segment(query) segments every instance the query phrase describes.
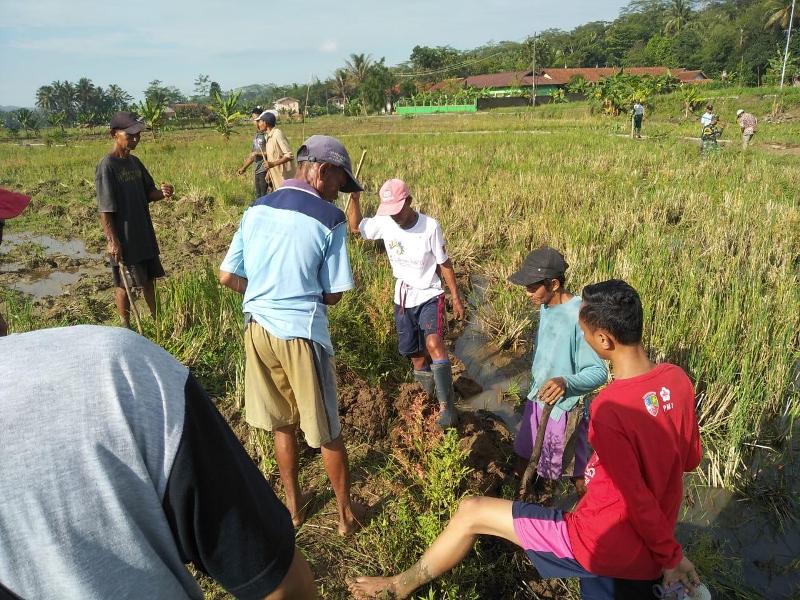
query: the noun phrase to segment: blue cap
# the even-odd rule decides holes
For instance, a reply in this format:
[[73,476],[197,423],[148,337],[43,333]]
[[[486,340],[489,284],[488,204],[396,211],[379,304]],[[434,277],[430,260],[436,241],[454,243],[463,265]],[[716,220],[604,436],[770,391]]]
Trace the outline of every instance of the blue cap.
[[349,181],[341,188],[341,192],[350,193],[363,191],[361,184],[357,181],[352,173],[352,168],[349,154],[339,140],[330,136],[320,135],[313,135],[304,142],[297,152],[296,157],[297,162],[307,162],[328,163],[342,168],[347,174]]

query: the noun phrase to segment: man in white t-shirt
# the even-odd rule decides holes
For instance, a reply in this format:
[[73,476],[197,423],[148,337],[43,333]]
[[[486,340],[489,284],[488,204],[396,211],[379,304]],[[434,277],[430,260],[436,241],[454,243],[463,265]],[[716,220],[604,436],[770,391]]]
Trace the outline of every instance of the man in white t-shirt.
[[440,404],[439,427],[446,428],[454,426],[457,419],[455,408],[451,366],[443,337],[445,310],[445,297],[440,274],[449,289],[451,296],[453,313],[459,320],[464,318],[464,308],[458,292],[454,270],[447,253],[441,228],[436,220],[411,208],[412,197],[406,184],[401,179],[391,179],[384,183],[379,192],[381,202],[375,218],[363,218],[359,201],[359,194],[352,194],[347,216],[350,231],[370,240],[383,239],[396,281],[394,296],[394,313],[400,353],[412,360],[415,379],[430,396],[435,392]]

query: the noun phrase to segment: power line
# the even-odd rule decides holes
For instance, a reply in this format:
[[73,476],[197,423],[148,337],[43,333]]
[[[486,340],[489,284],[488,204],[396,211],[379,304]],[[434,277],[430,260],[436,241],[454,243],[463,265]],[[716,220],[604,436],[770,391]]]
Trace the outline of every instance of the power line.
[[[509,51],[506,49],[480,58],[467,60],[465,61],[444,67],[427,71],[422,71],[406,73],[394,73],[398,77],[421,77],[438,74],[457,69],[484,61],[493,58],[502,54],[505,54]],[[525,40],[517,42],[513,42],[511,43],[522,44]],[[524,40],[530,39],[527,36]]]

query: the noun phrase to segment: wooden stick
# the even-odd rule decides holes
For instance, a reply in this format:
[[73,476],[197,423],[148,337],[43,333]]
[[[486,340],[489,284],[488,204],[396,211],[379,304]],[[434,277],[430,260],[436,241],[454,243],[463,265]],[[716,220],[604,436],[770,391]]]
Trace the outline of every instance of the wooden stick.
[[528,464],[521,480],[519,498],[526,500],[530,492],[530,488],[540,460],[545,433],[554,404],[545,404],[542,410],[538,428],[534,447]]
[[[355,172],[354,177],[357,180],[359,176],[367,151],[366,149],[363,149]],[[344,211],[346,216],[349,208],[350,198],[349,194],[347,200],[345,204]]]
[[143,333],[139,312],[128,283],[126,272],[126,268],[123,262],[118,260],[118,266],[120,271],[120,275],[123,281],[124,286],[137,326],[138,332],[141,336]]

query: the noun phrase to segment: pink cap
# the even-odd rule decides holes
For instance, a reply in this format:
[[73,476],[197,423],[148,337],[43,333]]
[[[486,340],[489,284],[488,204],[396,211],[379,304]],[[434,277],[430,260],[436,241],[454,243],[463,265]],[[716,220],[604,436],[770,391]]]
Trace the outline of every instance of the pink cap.
[[10,219],[19,215],[28,205],[31,199],[30,196],[23,194],[3,189],[0,189],[0,219]]
[[411,195],[407,185],[401,179],[389,179],[382,186],[379,193],[380,203],[376,214],[379,216],[389,216],[398,214],[403,208],[406,199]]

